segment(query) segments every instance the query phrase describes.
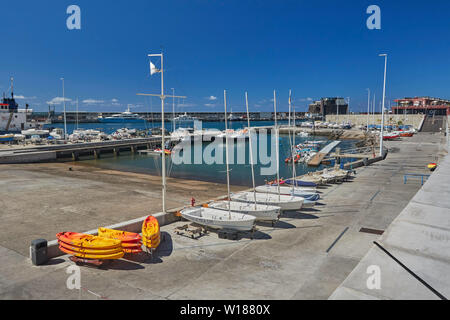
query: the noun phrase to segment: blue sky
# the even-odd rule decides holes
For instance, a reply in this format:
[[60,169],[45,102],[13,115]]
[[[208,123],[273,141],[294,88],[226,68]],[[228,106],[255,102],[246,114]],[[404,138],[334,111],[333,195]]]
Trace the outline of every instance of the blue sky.
[[[83,0],[61,1],[18,1],[2,1],[2,18],[0,24],[2,43],[0,77],[0,90],[8,91],[10,75],[15,77],[15,91],[21,105],[28,103],[35,110],[46,111],[49,100],[55,102],[56,110],[61,111],[62,86],[60,78],[64,76],[68,110],[74,110],[73,100],[79,98],[80,110],[103,111],[122,111],[131,103],[134,111],[160,111],[160,100],[135,96],[139,92],[157,93],[160,89],[160,75],[150,77],[147,53],[159,53],[162,47],[165,55],[165,87],[168,94],[174,87],[176,94],[189,97],[184,101],[177,101],[176,111],[223,111],[223,89],[228,91],[229,110],[244,111],[244,92],[248,90],[251,111],[272,111],[272,91],[276,88],[279,111],[287,110],[288,92],[292,88],[297,111],[305,111],[310,100],[326,96],[350,97],[352,111],[363,111],[367,109],[367,87],[381,98],[384,61],[378,54],[385,52],[389,54],[388,67],[387,99],[425,95],[450,98],[448,87],[450,80],[450,2],[445,0],[427,1],[302,1],[251,1],[245,0],[209,1],[205,0],[173,1],[87,1]],[[81,30],[68,30],[66,26],[66,7],[76,3],[81,9]],[[366,26],[366,9],[371,3],[381,7],[381,30],[368,30]],[[169,111],[172,103],[169,99]]]

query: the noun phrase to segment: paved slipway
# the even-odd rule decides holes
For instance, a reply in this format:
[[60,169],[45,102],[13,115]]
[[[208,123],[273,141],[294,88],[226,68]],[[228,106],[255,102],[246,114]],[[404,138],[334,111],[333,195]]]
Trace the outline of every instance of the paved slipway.
[[[214,231],[196,241],[174,234],[174,228],[187,222],[177,222],[161,227],[164,240],[152,258],[114,261],[107,269],[82,268],[81,275],[82,290],[68,290],[66,268],[73,263],[64,256],[53,259],[45,266],[32,266],[27,256],[28,240],[42,237],[52,239],[54,233],[75,223],[75,231],[90,230],[102,224],[109,224],[141,216],[149,211],[158,210],[158,193],[155,179],[153,189],[143,184],[141,178],[128,176],[121,184],[115,172],[88,172],[83,169],[55,174],[52,168],[29,170],[19,167],[8,166],[6,171],[0,169],[0,179],[10,184],[2,183],[0,190],[2,224],[0,236],[0,299],[22,298],[27,299],[221,299],[327,299],[340,286],[381,236],[359,231],[363,228],[386,230],[421,188],[420,180],[410,180],[404,185],[403,173],[427,173],[426,164],[436,160],[436,155],[442,156],[442,135],[419,134],[401,142],[388,142],[390,153],[386,160],[368,167],[358,168],[356,178],[349,182],[321,189],[321,204],[312,209],[286,213],[275,226],[261,225],[253,240],[245,236],[236,241],[220,239]],[[170,200],[177,206],[189,200],[191,192],[197,193],[204,188],[201,198],[225,193],[224,186],[213,187],[195,182],[196,191],[184,190],[184,197],[179,197],[178,191],[173,190]],[[42,184],[41,200],[28,198],[31,193],[30,185]],[[113,201],[113,205],[102,209],[107,199]],[[116,208],[108,220],[108,208]],[[147,192],[132,192],[132,186],[136,189]],[[116,196],[108,194],[114,190]]]

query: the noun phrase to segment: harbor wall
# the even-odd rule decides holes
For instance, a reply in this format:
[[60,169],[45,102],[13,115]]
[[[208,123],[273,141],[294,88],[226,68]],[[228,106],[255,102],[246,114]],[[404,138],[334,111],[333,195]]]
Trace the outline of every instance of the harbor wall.
[[27,163],[48,162],[55,161],[57,157],[56,156],[56,152],[52,151],[40,151],[42,152],[17,154],[13,153],[7,154],[0,154],[0,164],[12,164]]
[[[390,125],[397,124],[401,121],[404,125],[412,125],[414,128],[419,129],[426,115],[414,114],[405,115],[397,114],[386,114],[385,119],[386,125]],[[326,115],[326,122],[331,122],[340,123],[349,121],[353,124],[358,126],[361,125],[367,125],[367,115],[360,115],[353,114],[349,115]],[[369,124],[381,125],[381,114],[377,114],[369,116]]]

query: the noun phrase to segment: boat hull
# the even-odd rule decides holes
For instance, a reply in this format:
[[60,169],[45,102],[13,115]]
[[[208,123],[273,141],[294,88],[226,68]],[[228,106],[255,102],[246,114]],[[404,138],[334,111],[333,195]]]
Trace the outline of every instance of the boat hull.
[[[304,198],[304,199],[316,201],[320,199],[320,195],[316,193],[314,189],[301,189],[295,186],[293,191],[292,187],[280,186],[280,194],[283,195],[293,196],[300,197]],[[278,194],[278,187],[275,185],[263,185],[265,186],[260,186],[256,187],[256,191],[260,193],[263,193]]]
[[117,118],[119,119],[98,118],[98,121],[102,123],[142,123],[147,121],[144,119],[131,119]]
[[[257,203],[256,210],[254,204],[250,203],[231,201],[230,204],[231,211],[249,215],[255,216],[257,221],[274,221],[278,219],[281,212],[281,208],[276,206],[270,206],[258,204]],[[221,210],[228,211],[228,201],[214,201],[216,202],[209,203],[207,207]]]
[[8,134],[4,135],[0,135],[0,142],[10,142],[14,141],[14,134]]
[[[257,197],[256,202],[259,204],[276,206],[280,207],[282,211],[289,211],[300,210],[303,205],[304,199],[300,197],[296,197],[284,195],[280,195],[280,200],[278,199],[278,195],[261,193],[257,193]],[[242,193],[232,194],[230,200],[250,203],[254,203],[254,196],[253,192],[240,192]]]
[[[240,231],[251,231],[254,227],[256,218],[254,216],[239,214],[241,213],[231,212],[209,208],[197,207],[193,208],[189,208],[181,210],[181,216],[187,220],[202,225],[210,227],[214,229],[226,229]],[[231,215],[231,219],[229,219],[229,215]]]
[[294,185],[300,187],[313,187],[311,188],[317,187],[317,184],[313,182],[298,180],[289,179],[285,180],[285,183],[290,185]]

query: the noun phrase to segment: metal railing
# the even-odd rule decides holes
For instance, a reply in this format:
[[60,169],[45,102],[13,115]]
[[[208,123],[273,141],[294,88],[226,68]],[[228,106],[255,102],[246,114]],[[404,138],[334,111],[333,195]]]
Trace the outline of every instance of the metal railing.
[[420,177],[421,179],[421,185],[425,184],[424,183],[424,180],[429,178],[430,176],[430,174],[420,174],[411,173],[407,174],[404,174],[404,184],[406,184],[408,179],[408,177]]

